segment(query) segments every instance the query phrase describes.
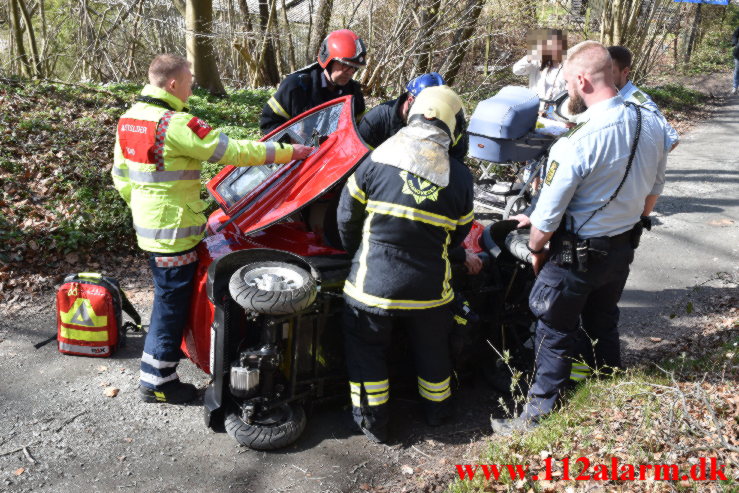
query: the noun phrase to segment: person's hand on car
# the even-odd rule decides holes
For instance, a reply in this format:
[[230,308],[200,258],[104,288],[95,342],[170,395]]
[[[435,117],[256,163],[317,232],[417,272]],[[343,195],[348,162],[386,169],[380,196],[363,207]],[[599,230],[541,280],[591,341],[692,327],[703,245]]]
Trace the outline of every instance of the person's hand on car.
[[524,214],[519,214],[509,217],[509,220],[514,220],[518,221],[517,228],[518,229],[525,228],[531,226],[531,222],[528,216]]
[[307,146],[299,144],[292,144],[293,149],[292,160],[302,160],[306,158],[314,151],[314,147]]
[[474,275],[479,273],[483,266],[483,262],[477,254],[470,250],[465,250],[466,257],[464,264],[469,274]]

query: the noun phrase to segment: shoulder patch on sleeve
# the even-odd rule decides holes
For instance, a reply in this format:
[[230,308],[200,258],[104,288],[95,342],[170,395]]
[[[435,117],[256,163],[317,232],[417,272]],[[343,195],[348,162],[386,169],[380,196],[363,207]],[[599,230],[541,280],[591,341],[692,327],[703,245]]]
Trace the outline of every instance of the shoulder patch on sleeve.
[[647,98],[643,93],[639,91],[635,91],[632,95],[633,98],[641,104],[647,102]]
[[212,129],[213,128],[201,119],[197,117],[193,117],[188,123],[187,126],[201,139],[205,138]]
[[553,160],[550,164],[546,175],[545,182],[546,185],[551,185],[551,183],[556,172],[558,168],[559,164],[557,161]]
[[586,121],[587,122],[582,122],[569,129],[567,132],[562,135],[562,137],[570,137],[578,130],[588,122]]

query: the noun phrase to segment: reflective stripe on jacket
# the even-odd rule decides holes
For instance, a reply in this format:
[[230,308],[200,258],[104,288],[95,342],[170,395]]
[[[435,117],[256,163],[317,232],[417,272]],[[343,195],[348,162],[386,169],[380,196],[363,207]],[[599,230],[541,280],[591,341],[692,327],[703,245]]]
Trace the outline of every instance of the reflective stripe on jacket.
[[371,153],[360,165],[348,181],[342,192],[338,213],[338,226],[344,248],[353,256],[352,266],[344,288],[346,303],[368,312],[386,314],[403,310],[431,309],[453,301],[449,250],[460,245],[470,230],[473,217],[473,202],[472,179],[470,172],[459,160],[451,159],[450,179],[448,187],[439,187],[413,174],[389,165],[373,162]]
[[321,104],[343,96],[353,95],[353,107],[355,119],[359,119],[365,112],[365,103],[360,84],[356,80],[351,80],[345,86],[330,90],[323,75],[323,70],[317,62],[286,76],[274,94],[263,108],[260,119],[260,130],[265,135],[291,119]]
[[142,92],[142,96],[159,99],[176,111],[148,102],[136,102],[119,120],[117,131],[112,174],[114,185],[131,209],[139,247],[146,251],[162,253],[175,253],[193,248],[201,240],[206,220],[204,213],[208,203],[200,199],[201,182],[200,178],[203,161],[239,166],[256,165],[274,162],[284,163],[291,161],[292,147],[287,145],[230,139],[227,135],[211,127],[202,120],[186,112],[182,101],[162,89],[147,84]]

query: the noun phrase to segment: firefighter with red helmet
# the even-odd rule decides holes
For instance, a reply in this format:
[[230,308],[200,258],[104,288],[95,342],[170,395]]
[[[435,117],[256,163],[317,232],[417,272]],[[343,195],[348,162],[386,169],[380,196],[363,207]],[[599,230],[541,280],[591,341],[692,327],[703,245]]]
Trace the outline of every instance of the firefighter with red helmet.
[[265,135],[292,118],[322,103],[347,95],[354,95],[354,115],[359,118],[365,111],[365,104],[360,85],[353,78],[358,69],[366,66],[366,49],[363,40],[349,29],[344,29],[330,32],[320,45],[316,62],[287,76],[278,89],[263,108],[260,120],[260,129]]

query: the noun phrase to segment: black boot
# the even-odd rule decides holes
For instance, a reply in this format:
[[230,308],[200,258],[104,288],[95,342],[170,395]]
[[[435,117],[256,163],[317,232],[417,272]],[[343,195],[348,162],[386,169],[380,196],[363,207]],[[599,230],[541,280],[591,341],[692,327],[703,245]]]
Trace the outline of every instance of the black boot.
[[454,413],[454,409],[453,404],[450,399],[448,399],[440,403],[429,403],[424,406],[425,416],[426,423],[430,426],[437,427],[442,425],[453,417]]
[[367,438],[371,441],[375,443],[383,443],[387,442],[388,438],[388,429],[387,425],[373,425],[375,426],[368,427],[360,426],[361,430]]
[[140,398],[145,402],[154,403],[161,403],[180,404],[190,402],[196,399],[197,395],[197,390],[194,385],[180,382],[181,381],[177,380],[166,383],[155,390],[139,385]]

